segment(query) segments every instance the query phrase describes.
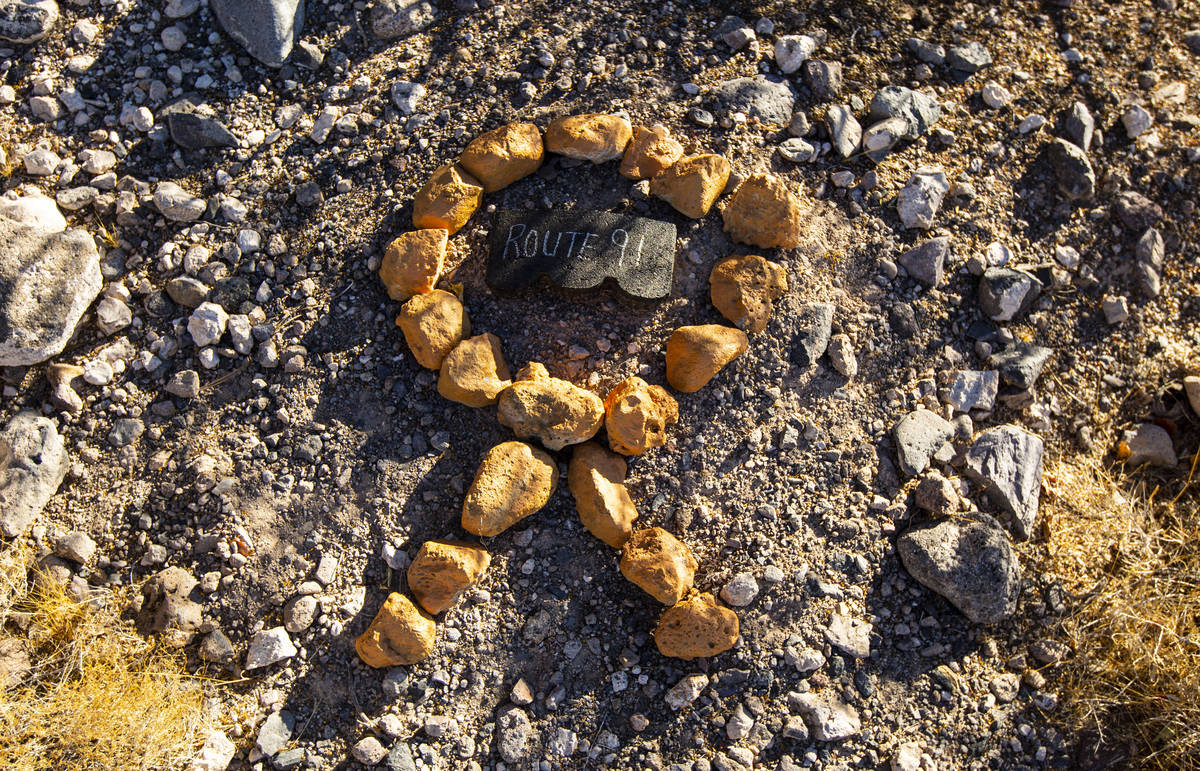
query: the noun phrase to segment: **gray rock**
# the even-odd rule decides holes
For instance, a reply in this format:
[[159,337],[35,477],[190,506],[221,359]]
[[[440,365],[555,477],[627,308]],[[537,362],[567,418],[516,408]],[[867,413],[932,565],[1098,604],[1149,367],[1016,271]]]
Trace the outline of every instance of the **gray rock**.
[[521,708],[514,706],[506,709],[497,716],[496,749],[502,760],[510,764],[522,763],[530,757],[533,730],[527,714]]
[[873,123],[890,118],[903,118],[908,128],[904,138],[913,141],[930,130],[941,118],[941,107],[936,99],[923,93],[899,86],[887,86],[879,90],[872,100],[870,108],[870,118]]
[[103,284],[99,255],[94,239],[86,231],[74,228],[59,232],[47,229],[34,220],[19,222],[0,215],[0,366],[25,366],[43,361],[61,352],[73,334],[83,314],[99,293]]
[[734,576],[722,589],[720,595],[723,600],[728,604],[735,607],[743,607],[750,604],[757,596],[760,590],[759,584],[750,572],[743,572]]
[[788,694],[788,704],[791,709],[799,713],[812,729],[812,737],[820,741],[839,741],[855,735],[861,730],[861,722],[857,711],[830,689],[819,693],[812,692],[804,693],[792,692]]
[[839,97],[843,88],[843,68],[841,62],[820,60],[807,60],[802,67],[804,79],[819,101],[830,101]]
[[946,58],[946,51],[944,47],[924,40],[919,38],[910,38],[905,42],[908,49],[914,53],[920,61],[933,65],[940,65],[944,63]]
[[378,739],[373,736],[366,736],[355,744],[352,748],[351,753],[355,760],[367,767],[372,767],[383,761],[386,756],[387,752]]
[[129,326],[132,322],[132,311],[119,297],[106,296],[97,303],[95,310],[96,325],[104,335],[110,335]]
[[1013,425],[1004,425],[984,431],[967,450],[964,472],[968,478],[983,485],[985,491],[995,504],[1012,516],[1013,532],[1019,539],[1028,539],[1032,533],[1038,510],[1042,477],[1044,444],[1040,437]]
[[419,104],[426,94],[426,90],[424,86],[418,83],[406,81],[394,81],[391,86],[390,92],[392,101],[402,114],[411,115],[416,112]]
[[976,409],[991,410],[994,406],[999,384],[999,373],[995,371],[960,371],[954,374],[947,400],[956,411],[964,413]]
[[1007,268],[987,268],[981,277],[978,289],[980,307],[986,315],[994,321],[1011,321],[1027,311],[1040,295],[1043,288],[1042,282],[1030,273],[1022,270]]
[[761,122],[786,126],[790,121],[795,105],[795,96],[790,86],[783,80],[763,75],[728,80],[717,84],[711,92],[714,99],[721,108],[729,112],[739,111]]
[[1190,30],[1184,34],[1184,40],[1185,44],[1191,51],[1195,55],[1200,56],[1200,30]]
[[283,613],[284,627],[290,633],[296,634],[305,631],[313,624],[319,611],[319,606],[316,597],[309,595],[300,595],[292,599],[284,606]]
[[914,491],[914,502],[920,509],[939,516],[949,515],[959,509],[959,497],[954,483],[939,473],[933,471],[921,479]]
[[138,629],[144,635],[155,633],[164,635],[172,645],[180,646],[189,642],[202,621],[202,606],[189,599],[198,582],[189,572],[179,567],[168,567],[150,578],[141,588],[141,605],[136,618]]
[[436,13],[432,4],[423,0],[376,0],[369,12],[369,21],[373,35],[382,40],[391,40],[416,33],[429,27],[435,21]]
[[206,300],[211,288],[192,276],[182,275],[172,279],[167,283],[166,292],[175,303],[188,308],[195,308]]
[[944,267],[946,259],[950,252],[950,237],[942,236],[927,241],[917,246],[900,256],[899,261],[908,273],[916,280],[928,286],[935,286],[941,283],[944,277]]
[[932,411],[921,409],[905,415],[894,425],[893,432],[900,468],[905,475],[912,476],[919,474],[929,466],[930,461],[954,435],[954,428],[952,424]]
[[41,39],[52,29],[59,15],[58,4],[53,0],[0,0],[0,39],[15,43],[30,43]]
[[1142,194],[1132,191],[1123,191],[1117,195],[1114,201],[1114,209],[1118,216],[1126,227],[1136,232],[1142,232],[1156,224],[1163,217],[1163,212],[1160,206]]
[[1083,102],[1076,101],[1064,113],[1062,119],[1062,133],[1069,141],[1085,152],[1089,151],[1094,134],[1095,126],[1095,121],[1087,107]]
[[904,187],[898,192],[896,205],[899,216],[905,228],[927,229],[931,227],[945,197],[949,190],[949,184],[943,170],[939,167],[921,167],[913,173]]
[[792,344],[793,350],[793,360],[801,367],[810,367],[816,364],[828,347],[830,339],[835,305],[828,303],[811,303],[803,307],[799,312],[794,323],[795,333]]
[[954,70],[970,74],[975,73],[991,65],[993,60],[987,48],[977,41],[972,41],[963,45],[951,47],[947,53],[946,60],[948,65]]
[[172,139],[177,144],[186,149],[196,149],[216,147],[238,147],[238,139],[215,116],[215,111],[202,102],[200,96],[188,95],[176,100],[159,111],[159,117],[164,119]]
[[134,418],[122,418],[115,421],[107,437],[109,443],[115,447],[124,447],[137,440],[145,430],[144,422],[140,419]]
[[917,581],[945,598],[974,623],[989,624],[1005,620],[1015,612],[1020,589],[1020,567],[1006,533],[993,518],[984,514],[972,514],[919,524],[906,531],[897,541],[897,551],[906,569]]
[[826,112],[825,122],[834,146],[843,158],[848,157],[858,150],[862,137],[862,128],[848,105],[835,105]]
[[277,769],[289,769],[298,767],[304,764],[307,756],[306,750],[302,747],[298,747],[282,751],[275,755],[272,761],[273,767]]
[[853,345],[849,337],[843,333],[831,337],[827,351],[832,365],[836,371],[848,378],[854,378],[858,372],[858,364]]
[[1153,117],[1150,112],[1140,105],[1130,105],[1122,116],[1122,123],[1126,131],[1127,136],[1131,139],[1135,139],[1150,129],[1153,124]]
[[271,665],[287,659],[293,656],[298,652],[284,628],[280,626],[260,631],[251,639],[246,656],[245,669],[255,669]]
[[1135,248],[1135,256],[1139,262],[1152,266],[1157,269],[1161,268],[1165,259],[1165,242],[1160,232],[1155,228],[1149,228],[1139,239]]
[[411,749],[407,743],[401,741],[394,744],[386,759],[387,767],[389,771],[417,771],[417,769]]
[[756,32],[744,20],[736,16],[726,16],[714,31],[713,36],[726,44],[733,50],[739,50],[744,47],[750,42],[756,39]]
[[816,156],[816,148],[804,139],[798,137],[794,137],[786,140],[779,145],[778,149],[779,153],[784,159],[794,163],[807,162],[814,160]]
[[0,534],[7,538],[22,537],[59,487],[65,475],[68,463],[64,443],[51,421],[30,411],[23,411],[16,414],[0,432]]
[[211,302],[203,302],[195,309],[189,318],[187,329],[195,345],[199,348],[206,347],[220,340],[226,331],[229,315],[219,304]]
[[54,553],[58,556],[80,564],[86,564],[96,552],[96,544],[87,534],[79,531],[73,531],[64,534],[57,539],[54,546]]
[[1050,140],[1047,146],[1048,158],[1055,172],[1058,188],[1061,193],[1072,200],[1089,200],[1095,195],[1096,181],[1095,172],[1085,152],[1078,146],[1065,140],[1055,138]]
[[209,0],[209,6],[223,29],[255,58],[267,66],[276,68],[281,67],[289,55],[296,40],[300,37],[304,20],[304,0]]
[[1127,463],[1132,468],[1146,463],[1167,468],[1173,468],[1178,464],[1178,460],[1170,434],[1161,426],[1150,423],[1139,424],[1134,434],[1127,440],[1130,453]]
[[204,199],[192,195],[173,182],[165,181],[158,184],[154,191],[153,198],[155,205],[159,212],[169,219],[180,222],[192,222],[203,216],[207,208],[207,203]]
[[1009,384],[1021,389],[1026,390],[1033,387],[1042,372],[1045,365],[1053,353],[1053,349],[1018,340],[1001,351],[992,354],[988,361],[991,366],[997,369],[1001,377]]
[[289,711],[274,712],[266,718],[260,728],[255,743],[256,748],[265,756],[273,756],[283,749],[291,739],[295,726],[295,718]]
[[824,632],[824,637],[829,644],[851,656],[862,659],[870,658],[870,637],[874,627],[871,623],[842,614],[834,614]]
[[864,133],[862,144],[863,148],[871,159],[877,162],[881,161],[898,143],[904,139],[908,131],[908,122],[902,118],[889,118],[871,124]]
[[164,390],[175,396],[186,399],[198,399],[200,392],[200,379],[197,371],[189,369],[177,372],[167,384]]
[[235,658],[235,650],[229,638],[219,629],[215,629],[204,637],[198,648],[198,655],[204,661],[224,666],[232,664]]

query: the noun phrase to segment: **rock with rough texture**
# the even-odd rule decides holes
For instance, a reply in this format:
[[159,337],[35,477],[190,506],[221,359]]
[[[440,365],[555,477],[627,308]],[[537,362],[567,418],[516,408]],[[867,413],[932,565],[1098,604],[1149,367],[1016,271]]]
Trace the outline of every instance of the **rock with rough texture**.
[[843,159],[852,155],[858,150],[863,134],[862,127],[855,117],[851,108],[847,105],[834,105],[827,110],[825,117],[825,122],[834,146]]
[[1041,293],[1044,284],[1035,276],[1023,270],[1008,268],[988,268],[981,277],[978,290],[980,307],[987,316],[995,321],[1010,321],[1028,311]]
[[946,402],[958,412],[966,413],[972,410],[990,410],[994,407],[999,385],[999,373],[993,370],[983,371],[968,370],[956,372],[951,382]]
[[560,117],[549,124],[545,134],[545,146],[548,151],[572,158],[590,161],[597,164],[621,158],[633,136],[632,127],[628,120],[616,115],[593,113]]
[[175,183],[168,181],[158,183],[154,190],[153,199],[156,207],[161,214],[171,220],[179,222],[190,222],[199,219],[207,209],[207,202],[202,198],[192,195]]
[[443,269],[448,241],[448,231],[441,228],[430,228],[403,233],[388,244],[378,273],[392,300],[406,300],[414,295],[431,292],[435,287]]
[[776,40],[773,50],[776,64],[784,74],[791,74],[795,72],[815,53],[817,46],[817,40],[808,35],[783,35]]
[[410,35],[428,28],[436,18],[434,5],[426,0],[375,0],[368,14],[368,19],[373,35],[382,40],[391,40]]
[[297,654],[298,650],[290,638],[285,628],[281,626],[260,631],[251,638],[246,656],[244,668],[248,670],[261,668],[283,661]]
[[635,532],[624,545],[620,566],[621,573],[629,580],[664,604],[674,605],[684,598],[692,587],[697,563],[687,546],[661,527],[655,527]]
[[369,666],[379,668],[411,665],[423,660],[432,652],[436,633],[436,625],[433,619],[414,605],[406,596],[397,592],[391,592],[365,632],[356,639],[355,648],[361,660]]
[[543,364],[532,362],[516,374],[513,384],[501,393],[498,400],[498,419],[501,424],[511,429],[521,438],[535,437],[549,449],[558,450],[568,445],[583,443],[599,432],[604,420],[604,405],[598,396],[567,381],[550,376]]
[[635,128],[630,142],[625,151],[618,171],[622,176],[634,180],[651,179],[664,171],[682,158],[684,151],[683,146],[671,136],[668,128],[659,123],[650,127],[640,126]]
[[836,648],[853,657],[862,659],[870,657],[871,647],[870,637],[874,626],[869,622],[836,612],[831,619],[824,633],[826,641]]
[[712,324],[680,327],[674,331],[668,340],[666,348],[666,375],[669,384],[678,391],[689,393],[697,391],[709,382],[724,367],[743,353],[748,348],[748,339],[745,333],[735,328]]
[[858,372],[858,363],[853,344],[845,333],[831,336],[827,352],[831,363],[835,370],[848,378],[854,378]]
[[627,463],[623,457],[606,449],[594,442],[588,442],[574,448],[568,470],[568,484],[582,523],[592,534],[613,548],[621,548],[630,537],[633,523],[638,515],[635,505],[624,484],[627,470]]
[[737,642],[739,634],[739,624],[737,616],[733,611],[720,605],[710,593],[699,593],[677,603],[665,611],[661,617],[654,633],[656,646],[662,655],[686,660],[717,655],[733,647]]
[[974,623],[989,624],[1007,619],[1015,612],[1020,591],[1020,566],[1007,535],[993,517],[976,513],[916,525],[905,532],[897,541],[897,550],[906,569],[915,579],[949,601]]
[[938,516],[946,516],[955,512],[959,507],[959,496],[953,482],[937,472],[932,472],[921,479],[913,493],[914,501],[918,508]]
[[209,6],[224,30],[254,57],[267,66],[277,68],[282,66],[300,36],[304,20],[304,0],[209,0]]
[[728,162],[723,156],[715,154],[701,154],[681,159],[651,180],[650,189],[651,194],[671,204],[677,211],[691,218],[699,218],[706,215],[723,191],[728,181],[731,170]]
[[68,466],[68,458],[63,440],[53,422],[31,411],[23,411],[16,414],[0,431],[0,534],[7,538],[18,538],[24,535],[61,484]]
[[810,303],[801,307],[793,323],[792,358],[801,367],[814,367],[827,350],[831,337],[835,306],[830,303]]
[[712,95],[717,104],[726,112],[741,112],[766,124],[773,124],[781,127],[789,125],[795,106],[795,94],[787,82],[778,78],[761,75],[742,77],[720,82],[712,89]]
[[256,749],[265,756],[273,756],[282,750],[291,739],[295,726],[295,717],[289,711],[274,712],[266,718],[259,729],[255,743]]
[[45,371],[47,380],[51,388],[49,399],[52,406],[57,409],[73,413],[81,412],[84,405],[82,400],[73,387],[73,381],[84,374],[84,369],[76,365],[60,362],[47,365]]
[[424,367],[435,370],[439,369],[447,355],[470,333],[470,323],[462,302],[452,293],[436,289],[428,293],[415,295],[403,305],[396,320],[415,359]]
[[418,603],[431,615],[439,614],[454,604],[465,590],[477,583],[490,564],[491,557],[487,550],[477,545],[458,541],[426,541],[408,567],[407,578],[409,587]]
[[1129,466],[1134,467],[1147,463],[1153,465],[1173,469],[1178,463],[1178,458],[1170,435],[1166,429],[1154,423],[1139,424],[1127,442],[1130,452],[1127,462]]
[[464,500],[462,515],[462,527],[473,534],[488,537],[497,535],[544,506],[556,488],[558,472],[555,462],[546,452],[523,442],[508,441],[491,448],[484,456]]
[[787,274],[783,266],[756,255],[731,256],[717,263],[710,275],[710,290],[712,303],[723,316],[745,332],[758,333],[765,329],[773,307],[773,301],[786,293],[788,287]]
[[50,230],[61,217],[44,216],[32,210],[18,210],[16,202],[9,208],[12,214],[24,218],[21,223],[8,216],[0,216],[0,366],[25,366],[43,361],[62,352],[84,313],[99,293],[103,284],[99,254],[94,239],[83,229]]
[[936,98],[904,87],[896,86],[887,86],[880,89],[872,100],[870,108],[870,121],[876,122],[891,118],[901,118],[906,122],[908,129],[903,137],[908,140],[915,140],[930,130],[941,118],[941,108]]
[[189,318],[187,326],[189,334],[197,347],[201,348],[214,344],[220,340],[227,330],[229,315],[222,306],[211,302],[202,302],[193,312]]
[[678,421],[678,404],[661,386],[649,384],[641,378],[635,376],[628,378],[615,386],[603,401],[606,417],[605,424],[611,450],[626,455],[637,455],[664,444],[667,438],[667,428]]
[[515,766],[529,760],[531,752],[530,744],[534,734],[533,728],[525,711],[515,706],[510,706],[497,716],[496,747],[497,754],[507,763]]
[[213,729],[207,734],[204,743],[197,754],[190,762],[189,771],[225,771],[232,762],[238,748],[227,736],[224,732]]
[[1094,170],[1084,150],[1075,144],[1055,137],[1047,144],[1047,156],[1055,172],[1059,191],[1069,199],[1084,201],[1089,200],[1094,196],[1096,188],[1096,178]]
[[844,79],[842,64],[838,61],[816,60],[809,60],[803,64],[803,76],[814,96],[820,101],[826,102],[837,98],[841,95]]
[[0,40],[21,44],[35,42],[45,36],[53,27],[59,15],[58,4],[53,0],[0,0]]
[[906,184],[898,193],[896,204],[899,217],[906,228],[927,229],[931,227],[946,195],[949,191],[949,184],[942,168],[924,167],[914,172]]
[[900,468],[908,476],[918,475],[928,467],[931,459],[954,435],[954,426],[937,414],[929,410],[920,409],[906,415],[897,422],[893,430]]
[[189,598],[198,583],[189,572],[179,567],[169,567],[152,576],[141,588],[141,603],[137,611],[136,622],[138,630],[144,635],[159,634],[169,647],[181,647],[189,643],[202,622],[203,607]]
[[1003,425],[984,432],[975,440],[967,451],[964,472],[968,478],[983,485],[990,498],[1003,510],[1012,516],[1013,530],[1018,539],[1030,538],[1038,510],[1043,462],[1043,439],[1014,425]]
[[498,395],[511,385],[511,373],[503,356],[499,339],[490,332],[460,341],[442,361],[438,382],[438,391],[444,398],[473,407],[482,407],[497,403]]
[[413,198],[413,223],[415,228],[442,228],[452,235],[462,228],[478,208],[482,200],[483,192],[482,184],[458,164],[448,163],[439,167]]
[[216,112],[197,95],[186,95],[158,110],[157,117],[165,122],[172,139],[177,145],[186,149],[200,149],[216,147],[238,147],[238,139],[216,117]]
[[789,707],[800,714],[808,724],[812,731],[812,737],[820,741],[841,741],[857,734],[861,729],[861,720],[855,708],[845,702],[834,692],[829,690],[821,692],[789,693],[788,698]]
[[510,123],[478,136],[469,143],[459,158],[459,164],[481,183],[485,192],[489,193],[498,191],[538,170],[543,163],[545,151],[542,135],[537,126],[531,123]]
[[1018,340],[1003,350],[992,354],[987,362],[997,370],[1004,381],[1020,389],[1028,389],[1033,387],[1043,370],[1045,365],[1053,353],[1053,349]]
[[760,587],[752,573],[742,572],[730,579],[721,590],[720,597],[729,605],[736,607],[743,607],[748,605],[759,595]]
[[918,281],[930,287],[940,284],[944,277],[944,267],[946,258],[950,252],[950,239],[947,235],[926,241],[903,254],[899,259],[900,263],[911,276]]
[[971,41],[962,45],[954,46],[948,49],[946,60],[951,69],[968,74],[973,74],[991,65],[992,58],[987,48],[977,41]]
[[1163,210],[1159,205],[1144,195],[1134,191],[1122,191],[1113,198],[1113,210],[1126,228],[1138,232],[1143,232],[1157,223],[1163,216]]
[[800,245],[802,230],[802,207],[800,198],[789,189],[782,178],[771,174],[753,174],[737,187],[722,213],[724,229],[735,241],[764,248],[794,248]]
[[664,700],[670,709],[677,711],[694,702],[709,684],[709,677],[704,674],[692,674],[684,677],[667,691]]

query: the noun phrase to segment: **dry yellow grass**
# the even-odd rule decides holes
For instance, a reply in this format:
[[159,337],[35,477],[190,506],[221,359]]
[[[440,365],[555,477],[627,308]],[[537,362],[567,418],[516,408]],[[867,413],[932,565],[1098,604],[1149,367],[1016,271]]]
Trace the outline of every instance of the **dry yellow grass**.
[[29,555],[13,547],[0,558],[0,641],[18,639],[30,655],[33,668],[14,689],[0,692],[0,768],[27,771],[46,769],[162,769],[183,767],[204,736],[203,683],[188,676],[178,655],[167,653],[128,630],[113,608],[77,602],[60,587],[49,582],[29,581],[26,568]]

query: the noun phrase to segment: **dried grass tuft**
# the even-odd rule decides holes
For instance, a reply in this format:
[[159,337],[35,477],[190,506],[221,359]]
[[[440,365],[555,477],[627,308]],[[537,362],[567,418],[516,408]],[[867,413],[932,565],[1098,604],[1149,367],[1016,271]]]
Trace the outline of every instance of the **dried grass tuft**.
[[27,570],[30,554],[13,547],[0,560],[0,643],[16,639],[30,655],[32,666],[15,688],[0,692],[0,768],[27,771],[46,769],[159,769],[183,767],[196,751],[205,733],[203,682],[186,674],[182,657],[163,650],[130,631],[113,606],[78,602],[52,581],[31,580]]

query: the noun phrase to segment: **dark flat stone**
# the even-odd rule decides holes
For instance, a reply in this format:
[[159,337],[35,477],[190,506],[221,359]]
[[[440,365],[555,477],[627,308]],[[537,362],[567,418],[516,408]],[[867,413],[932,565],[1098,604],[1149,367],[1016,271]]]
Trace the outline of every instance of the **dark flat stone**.
[[509,290],[528,285],[544,274],[555,284],[568,289],[591,289],[610,277],[629,295],[645,299],[660,299],[669,295],[672,285],[676,246],[676,227],[670,223],[644,218],[597,211],[502,211],[497,213],[493,228],[486,280],[494,289]]

